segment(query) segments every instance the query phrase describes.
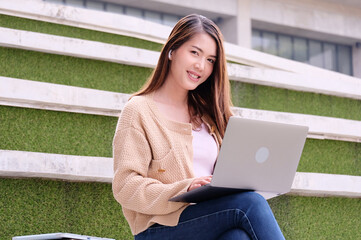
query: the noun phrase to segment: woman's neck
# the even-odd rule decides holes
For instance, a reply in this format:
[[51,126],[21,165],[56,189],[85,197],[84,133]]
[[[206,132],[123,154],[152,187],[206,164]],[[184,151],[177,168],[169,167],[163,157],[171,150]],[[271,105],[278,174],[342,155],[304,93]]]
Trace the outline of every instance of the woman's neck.
[[176,88],[170,84],[165,83],[160,89],[156,90],[153,96],[154,101],[157,103],[157,106],[161,113],[169,119],[174,121],[186,123],[190,123],[191,119],[189,114],[188,105],[188,99],[187,97],[188,91],[183,91],[182,89]]
[[181,108],[188,108],[188,91],[183,89],[181,89],[173,84],[168,84],[171,82],[169,81],[165,81],[161,88],[156,91],[155,94],[155,99],[156,101],[164,104],[171,105],[174,107]]

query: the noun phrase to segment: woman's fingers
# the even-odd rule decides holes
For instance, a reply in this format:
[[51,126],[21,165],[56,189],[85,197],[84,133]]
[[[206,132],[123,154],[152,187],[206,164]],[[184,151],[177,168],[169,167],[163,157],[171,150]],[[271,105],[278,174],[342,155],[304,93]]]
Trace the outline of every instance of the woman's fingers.
[[212,176],[206,176],[202,177],[194,179],[190,186],[188,190],[189,191],[197,188],[210,183],[212,178]]

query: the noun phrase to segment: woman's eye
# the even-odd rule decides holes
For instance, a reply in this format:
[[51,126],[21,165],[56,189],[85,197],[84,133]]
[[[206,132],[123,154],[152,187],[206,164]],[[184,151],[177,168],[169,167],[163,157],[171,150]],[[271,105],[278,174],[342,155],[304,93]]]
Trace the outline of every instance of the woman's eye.
[[213,64],[215,63],[215,60],[213,59],[208,59],[209,62]]
[[196,51],[191,51],[191,53],[198,56],[198,52]]

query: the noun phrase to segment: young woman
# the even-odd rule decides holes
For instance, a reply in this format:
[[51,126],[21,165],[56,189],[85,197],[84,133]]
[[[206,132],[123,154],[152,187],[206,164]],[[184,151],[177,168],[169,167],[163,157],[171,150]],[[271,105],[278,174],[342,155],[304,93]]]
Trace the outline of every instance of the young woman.
[[231,111],[230,89],[226,66],[226,62],[221,32],[213,22],[205,17],[193,14],[182,18],[175,26],[161,52],[157,66],[145,86],[128,101],[120,116],[113,141],[114,170],[113,189],[114,197],[122,206],[123,212],[136,239],[188,239],[206,240],[219,239],[284,239],[279,227],[267,202],[263,197],[253,192],[240,193],[191,205],[186,203],[170,202],[170,198],[209,183],[211,181],[213,169]]

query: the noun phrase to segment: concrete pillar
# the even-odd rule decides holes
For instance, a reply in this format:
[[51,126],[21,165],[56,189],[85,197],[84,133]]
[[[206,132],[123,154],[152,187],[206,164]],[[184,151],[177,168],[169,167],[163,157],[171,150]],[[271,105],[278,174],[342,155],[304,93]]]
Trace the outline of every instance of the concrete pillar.
[[224,18],[222,20],[218,25],[220,28],[224,37],[224,40],[227,42],[232,43],[237,45],[238,43],[238,38],[237,31],[238,33],[237,26],[237,17],[235,16],[236,17]]
[[251,48],[251,23],[250,12],[251,8],[250,4],[251,0],[236,0],[236,4],[237,8],[236,15],[228,18],[223,18],[221,22],[218,24],[223,34],[226,41],[247,48]]
[[238,0],[238,4],[237,23],[237,44],[243,47],[250,48],[252,47],[251,43],[252,39],[252,35],[251,14],[251,0]]
[[353,62],[353,73],[354,77],[361,78],[361,42],[359,42],[354,45],[352,50]]

